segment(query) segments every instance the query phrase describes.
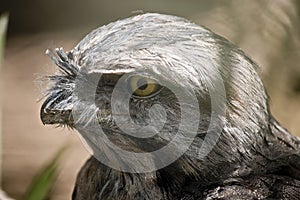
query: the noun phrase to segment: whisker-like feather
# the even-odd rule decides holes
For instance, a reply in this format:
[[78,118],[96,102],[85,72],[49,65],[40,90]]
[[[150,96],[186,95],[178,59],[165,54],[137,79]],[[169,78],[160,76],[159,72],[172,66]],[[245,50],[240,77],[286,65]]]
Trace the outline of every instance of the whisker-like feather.
[[73,78],[74,78],[77,76],[79,69],[75,64],[73,60],[72,59],[71,53],[70,53],[67,55],[63,50],[63,48],[57,48],[53,51],[55,51],[55,53],[48,49],[46,51],[46,55],[48,55],[51,59],[64,73]]

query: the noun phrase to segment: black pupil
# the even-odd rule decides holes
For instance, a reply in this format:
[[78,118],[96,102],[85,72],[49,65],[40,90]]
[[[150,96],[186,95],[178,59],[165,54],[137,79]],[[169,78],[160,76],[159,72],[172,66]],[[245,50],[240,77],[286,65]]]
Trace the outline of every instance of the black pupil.
[[147,80],[143,78],[139,79],[137,83],[138,89],[143,90],[145,90],[147,88],[148,84]]

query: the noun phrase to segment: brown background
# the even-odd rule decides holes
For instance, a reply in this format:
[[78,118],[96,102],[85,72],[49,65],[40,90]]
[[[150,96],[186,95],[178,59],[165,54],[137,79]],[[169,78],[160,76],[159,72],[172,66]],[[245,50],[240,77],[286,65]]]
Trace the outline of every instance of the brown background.
[[300,44],[299,1],[285,0],[260,0],[246,1],[240,0],[216,1],[192,0],[182,1],[178,0],[148,1],[131,0],[127,1],[91,1],[74,1],[68,0],[62,1],[54,0],[50,1],[24,0],[17,3],[9,0],[0,2],[0,11],[10,10],[10,17],[9,32],[1,78],[3,85],[2,91],[3,105],[3,152],[2,175],[2,187],[12,197],[22,199],[23,195],[34,176],[54,155],[57,150],[68,143],[70,147],[63,158],[60,167],[59,177],[53,192],[52,199],[70,199],[71,193],[76,175],[81,166],[89,155],[78,138],[75,131],[47,126],[43,126],[39,118],[39,114],[41,93],[44,83],[39,81],[39,77],[55,72],[54,64],[44,55],[45,49],[63,46],[65,50],[71,50],[81,38],[92,29],[114,20],[130,16],[139,10],[172,14],[186,17],[197,23],[201,24],[226,37],[238,45],[261,65],[260,73],[271,97],[271,110],[278,120],[295,135],[300,135]]

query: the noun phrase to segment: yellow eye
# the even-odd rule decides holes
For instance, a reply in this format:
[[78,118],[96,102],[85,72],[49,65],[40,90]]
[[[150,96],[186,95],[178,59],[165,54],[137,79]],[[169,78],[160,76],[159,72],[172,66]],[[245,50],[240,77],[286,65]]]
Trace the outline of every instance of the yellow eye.
[[134,91],[133,94],[137,96],[143,97],[152,95],[153,94],[158,91],[159,87],[159,86],[155,80],[148,78],[140,76],[132,76],[130,80],[130,86],[132,91]]

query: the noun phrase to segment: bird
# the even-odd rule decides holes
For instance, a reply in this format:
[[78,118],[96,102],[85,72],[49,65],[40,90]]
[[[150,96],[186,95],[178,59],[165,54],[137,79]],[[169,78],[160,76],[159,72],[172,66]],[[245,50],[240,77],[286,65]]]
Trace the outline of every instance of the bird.
[[50,84],[45,90],[45,100],[41,106],[40,117],[43,124],[70,127],[78,132],[84,143],[93,155],[88,159],[78,173],[72,196],[76,200],[87,199],[91,200],[106,199],[128,200],[135,199],[165,199],[180,200],[203,199],[209,200],[218,199],[300,199],[300,140],[280,125],[270,112],[268,94],[258,74],[259,66],[245,53],[230,41],[206,28],[181,17],[155,13],[144,13],[110,23],[90,32],[70,51],[66,52],[61,48],[45,51],[59,68],[57,73],[46,77]]

